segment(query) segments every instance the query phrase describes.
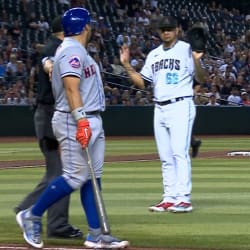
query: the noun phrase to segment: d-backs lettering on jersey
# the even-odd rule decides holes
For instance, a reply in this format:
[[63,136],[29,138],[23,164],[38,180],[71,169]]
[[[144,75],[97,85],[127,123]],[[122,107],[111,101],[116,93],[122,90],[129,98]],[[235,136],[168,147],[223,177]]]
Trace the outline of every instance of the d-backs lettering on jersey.
[[176,70],[180,70],[180,60],[171,58],[172,59],[165,58],[167,59],[163,59],[159,61],[158,61],[151,65],[152,71],[154,73],[158,71],[163,69]]
[[180,40],[171,48],[165,51],[162,44],[150,52],[147,57],[144,65],[140,72],[143,79],[147,81],[152,83],[154,94],[154,100],[159,101],[164,101],[173,98],[181,96],[189,96],[193,95],[193,91],[192,87],[194,72],[194,63],[192,55],[191,46],[187,43]]

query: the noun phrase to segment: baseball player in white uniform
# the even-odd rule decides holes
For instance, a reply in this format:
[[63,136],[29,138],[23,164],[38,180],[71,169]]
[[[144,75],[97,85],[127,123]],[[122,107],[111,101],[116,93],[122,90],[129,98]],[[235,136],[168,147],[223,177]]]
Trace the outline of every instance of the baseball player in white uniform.
[[204,71],[200,62],[203,53],[192,52],[190,44],[177,39],[179,30],[177,20],[171,16],[164,16],[159,22],[157,28],[162,41],[162,44],[150,52],[140,73],[137,73],[129,63],[129,46],[123,45],[120,50],[120,60],[133,82],[137,87],[144,88],[146,81],[151,83],[153,87],[155,107],[154,110],[154,133],[158,151],[162,165],[163,189],[163,196],[161,202],[153,206],[148,207],[150,211],[165,212],[165,211],[178,212],[191,212],[193,208],[191,202],[191,190],[192,186],[191,179],[191,163],[189,153],[190,142],[193,124],[196,112],[193,100],[193,80],[194,76],[198,82],[202,82],[204,77]]
[[52,75],[52,88],[55,99],[55,110],[52,122],[53,131],[60,145],[62,164],[63,162],[63,174],[50,183],[48,187],[42,194],[32,207],[17,214],[17,221],[23,231],[26,242],[34,247],[39,248],[43,248],[43,242],[41,238],[41,218],[43,214],[50,206],[63,197],[71,193],[76,189],[80,189],[80,195],[81,201],[86,217],[89,229],[84,245],[88,248],[99,249],[113,249],[124,248],[129,245],[129,241],[122,241],[108,234],[103,234],[101,227],[93,189],[91,182],[91,177],[88,166],[88,155],[85,149],[88,148],[98,185],[101,189],[101,179],[104,160],[105,139],[100,112],[104,111],[105,107],[105,100],[103,86],[99,68],[94,60],[85,49],[91,34],[91,21],[89,12],[83,8],[72,8],[65,12],[62,18],[62,22],[65,38],[57,50],[54,60]]

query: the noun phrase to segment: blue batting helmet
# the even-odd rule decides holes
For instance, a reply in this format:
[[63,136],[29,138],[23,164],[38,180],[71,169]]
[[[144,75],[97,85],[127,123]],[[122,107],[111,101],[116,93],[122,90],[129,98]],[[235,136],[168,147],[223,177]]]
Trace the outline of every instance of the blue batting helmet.
[[66,11],[63,16],[62,19],[62,24],[64,32],[64,35],[67,36],[79,35],[83,30],[87,23],[88,24],[89,24],[91,20],[89,11],[84,8],[80,8],[76,7],[78,8],[73,8]]

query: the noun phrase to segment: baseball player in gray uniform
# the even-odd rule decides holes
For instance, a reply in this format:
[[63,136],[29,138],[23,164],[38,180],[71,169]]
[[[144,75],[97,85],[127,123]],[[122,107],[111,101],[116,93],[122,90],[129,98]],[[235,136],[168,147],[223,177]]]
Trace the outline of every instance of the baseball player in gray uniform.
[[171,16],[167,16],[160,19],[157,28],[162,41],[162,44],[150,52],[140,73],[137,73],[129,63],[129,49],[127,45],[123,45],[120,50],[120,60],[135,85],[141,88],[145,87],[145,81],[149,82],[153,85],[155,107],[154,110],[154,132],[156,143],[162,166],[163,188],[163,196],[161,202],[153,206],[149,207],[149,211],[166,212],[164,211],[179,212],[188,212],[192,211],[191,196],[191,190],[192,186],[191,179],[191,163],[189,153],[190,142],[193,123],[195,116],[195,108],[193,100],[193,78],[195,77],[198,82],[202,82],[204,77],[204,71],[200,61],[203,53],[192,52],[190,44],[177,39],[179,30],[177,20]]
[[99,68],[94,60],[85,49],[91,35],[91,21],[89,12],[83,8],[72,8],[65,12],[62,19],[62,23],[65,37],[61,45],[59,46],[55,55],[52,74],[52,88],[55,99],[55,111],[52,120],[52,125],[53,131],[60,145],[62,164],[63,162],[63,174],[50,183],[49,186],[43,193],[32,207],[17,214],[17,221],[23,231],[24,239],[35,248],[43,248],[43,242],[41,238],[41,218],[44,212],[53,204],[58,200],[73,192],[73,191],[80,188],[80,195],[81,201],[86,217],[89,229],[89,232],[84,243],[85,247],[97,249],[109,248],[110,249],[124,248],[129,245],[129,241],[122,241],[108,234],[103,234],[100,223],[88,166],[88,155],[85,150],[87,147],[98,184],[101,188],[101,179],[104,160],[105,139],[100,112],[104,111],[105,107],[104,91]]
[[[16,215],[17,213],[30,207],[45,189],[50,182],[52,180],[57,176],[61,175],[62,171],[62,165],[59,152],[59,145],[53,133],[51,122],[54,111],[54,98],[52,93],[51,82],[49,78],[49,73],[52,66],[54,65],[46,58],[53,57],[57,48],[62,41],[64,36],[63,33],[63,29],[61,23],[61,16],[57,16],[52,22],[51,26],[53,34],[49,38],[47,43],[42,49],[39,61],[37,96],[37,107],[34,116],[34,122],[36,134],[41,151],[45,157],[46,169],[42,178],[32,192],[30,192],[15,208]],[[82,238],[82,232],[77,228],[69,224],[69,212],[70,196],[66,196],[48,209],[47,216],[47,237],[72,238]]]

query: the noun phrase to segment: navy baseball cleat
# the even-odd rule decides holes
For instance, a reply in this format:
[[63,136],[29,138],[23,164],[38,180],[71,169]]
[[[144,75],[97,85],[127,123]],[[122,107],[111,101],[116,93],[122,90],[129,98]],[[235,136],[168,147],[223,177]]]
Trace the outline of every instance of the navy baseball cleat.
[[80,229],[75,227],[71,225],[67,225],[69,226],[65,228],[67,229],[50,232],[47,232],[47,237],[50,238],[56,238],[73,239],[81,239],[83,238],[83,234]]
[[84,243],[84,246],[88,248],[97,249],[123,249],[128,247],[129,246],[129,242],[127,241],[122,241],[110,235],[106,235],[102,234],[95,237],[94,237],[89,234],[88,234]]
[[41,230],[42,228],[41,217],[36,216],[32,215],[30,209],[26,209],[17,213],[16,218],[16,220],[18,224],[21,228],[23,232],[23,236],[26,242],[30,245],[36,248],[43,248],[43,242],[41,239]]

